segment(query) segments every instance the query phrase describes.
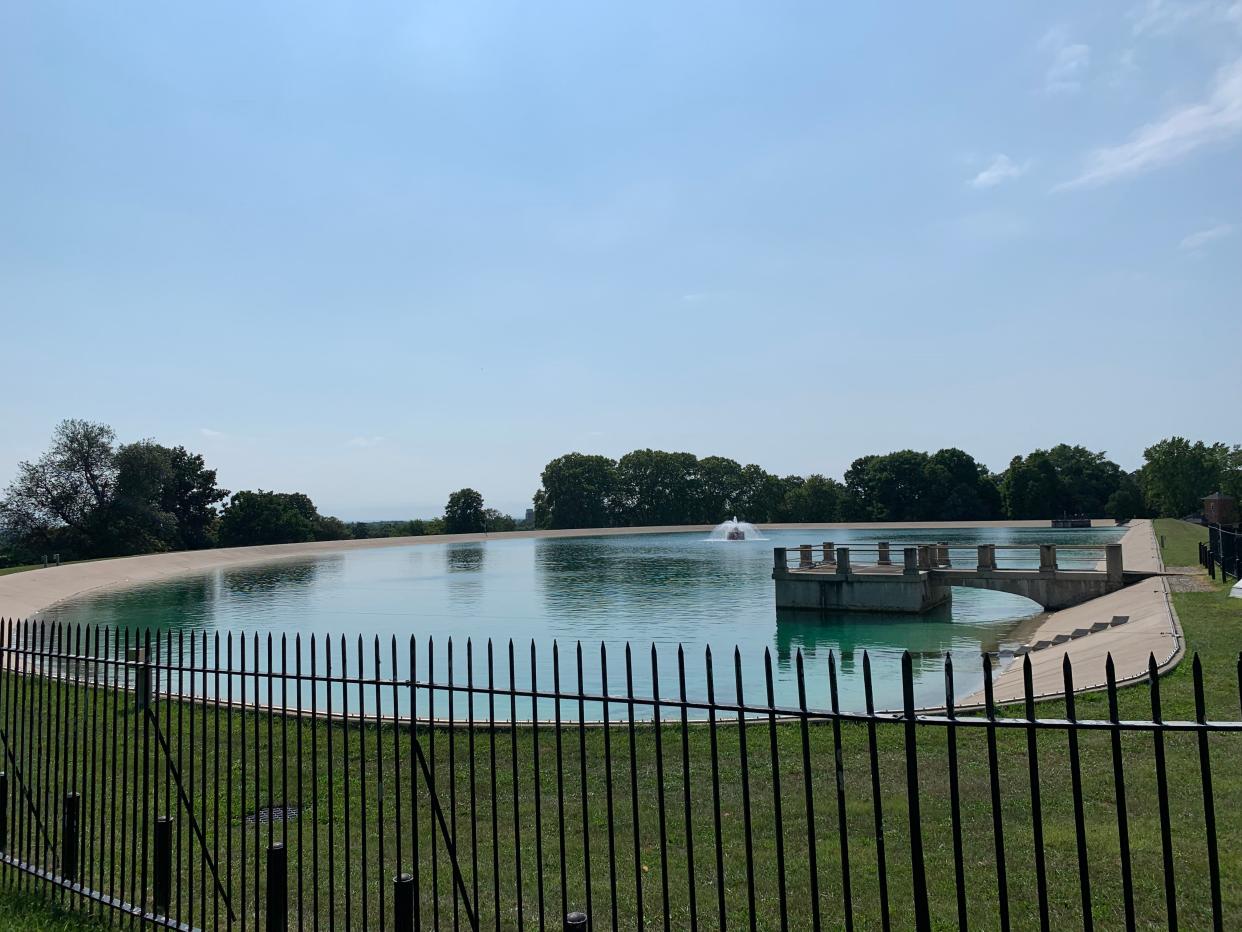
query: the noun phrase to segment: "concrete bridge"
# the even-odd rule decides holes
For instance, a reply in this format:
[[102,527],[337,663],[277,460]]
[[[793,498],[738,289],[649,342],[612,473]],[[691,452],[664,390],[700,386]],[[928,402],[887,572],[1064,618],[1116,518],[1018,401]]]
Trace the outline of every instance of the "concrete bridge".
[[[923,612],[949,601],[953,585],[1009,592],[1029,598],[1048,610],[1065,609],[1115,591],[1147,577],[1149,573],[1128,573],[1123,570],[1121,544],[1071,547],[1074,551],[1095,550],[1103,552],[1094,569],[1059,569],[1055,544],[1040,544],[1038,568],[998,568],[997,551],[1032,550],[1036,547],[982,544],[974,548],[977,555],[973,566],[953,566],[947,543],[903,547],[896,559],[888,543],[866,548],[833,547],[830,541],[820,546],[804,545],[796,549],[775,548],[772,578],[775,582],[777,608],[829,611]],[[871,557],[867,563],[855,557]]]

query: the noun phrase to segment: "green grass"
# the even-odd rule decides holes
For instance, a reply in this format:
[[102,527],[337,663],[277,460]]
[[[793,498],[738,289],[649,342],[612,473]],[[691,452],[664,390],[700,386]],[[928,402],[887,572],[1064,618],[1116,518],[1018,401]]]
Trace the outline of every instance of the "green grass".
[[1207,528],[1176,519],[1163,518],[1154,520],[1154,529],[1162,543],[1162,555],[1166,566],[1194,566],[1199,564],[1198,543],[1208,541]]
[[0,576],[41,568],[40,566],[32,565],[27,566],[0,567]]
[[[633,739],[637,783],[631,785],[629,730],[611,728],[619,921],[624,928],[636,925],[632,794],[637,794],[644,928],[660,928],[667,908],[673,929],[690,926],[683,789],[689,785],[699,925],[716,929],[716,878],[709,731],[692,725],[686,750],[690,781],[683,780],[681,727],[638,725]],[[374,923],[381,883],[395,871],[391,729],[302,723],[302,758],[296,756],[297,724],[288,732],[290,797],[302,773],[304,818],[289,825],[290,864],[305,850],[304,925],[309,926],[314,887],[324,902],[334,885],[341,926],[344,883],[351,883],[353,920],[358,922],[364,885]],[[538,732],[539,788],[535,790],[534,733],[526,728],[495,733],[499,875],[502,927],[516,928],[515,826],[521,830],[523,914],[528,928],[538,925],[539,876],[543,878],[546,921],[551,924],[561,907],[555,728],[543,725]],[[882,808],[893,928],[912,928],[911,857],[903,728],[889,724],[877,727],[878,797],[873,796],[866,727],[843,725],[841,755],[855,920],[859,929],[879,928],[880,900],[874,827],[877,799]],[[792,929],[811,926],[802,734],[795,724],[774,727],[781,781],[773,778],[767,721],[746,725],[758,929],[778,929],[781,880],[777,873],[774,801],[779,798],[784,816],[785,886]],[[255,716],[197,710],[193,743],[207,745],[210,774],[193,769],[187,748],[181,763],[196,813],[204,811],[209,851],[218,845],[236,895],[247,875],[247,912],[255,910],[254,851],[267,842],[267,828],[244,822],[240,812],[254,808]],[[1211,927],[1200,763],[1194,736],[1171,734],[1165,739],[1179,918],[1183,928]],[[997,877],[986,731],[961,727],[957,738],[968,912],[972,928],[998,927]],[[1120,854],[1109,734],[1090,732],[1080,737],[1093,918],[1099,928],[1123,927]],[[1045,857],[1053,928],[1081,928],[1074,820],[1066,737],[1046,730],[1038,738]],[[1158,928],[1166,923],[1153,739],[1147,734],[1126,732],[1122,744],[1138,928]],[[1202,655],[1209,718],[1238,718],[1237,661],[1242,639],[1242,605],[1218,586],[1210,591],[1173,596],[1189,644]],[[1027,738],[1016,730],[998,729],[999,781],[1010,907],[1016,929],[1038,925]],[[928,725],[918,732],[922,825],[931,908],[938,928],[956,926],[946,732]],[[821,908],[826,928],[839,927],[844,913],[832,728],[817,724],[808,735]],[[1210,744],[1226,928],[1242,928],[1242,769],[1236,766],[1241,735],[1213,735]],[[747,927],[747,909],[741,738],[735,722],[718,731],[725,902],[731,928]],[[469,733],[439,729],[421,734],[425,749],[435,748],[435,783],[447,817],[456,812],[460,856],[471,884]],[[593,913],[601,930],[610,918],[604,730],[584,733]],[[581,739],[576,728],[562,732],[567,904],[585,906]],[[492,921],[491,731],[475,732],[474,779],[480,835],[477,849],[484,928]],[[140,897],[129,869],[142,851],[122,843],[114,855],[107,835],[87,824],[94,866],[127,898]],[[87,801],[122,808],[130,828],[142,794],[124,789],[142,785],[134,756],[128,774],[99,773]],[[1189,719],[1195,714],[1190,660],[1161,679],[1165,719]],[[135,741],[139,719],[115,712],[115,693],[83,691],[79,719],[114,722]],[[436,894],[430,875],[430,815],[425,784],[419,787],[422,911],[431,918]],[[185,812],[180,811],[180,890],[200,891],[202,850],[191,839]],[[378,869],[377,739],[382,739],[387,858]],[[1150,690],[1138,685],[1118,695],[1122,719],[1150,717]],[[449,864],[439,839],[438,904],[441,928],[452,924]],[[160,716],[173,748],[190,743],[189,719],[165,704]],[[217,725],[222,745],[247,746],[245,800],[241,759],[233,757],[231,802],[224,792],[230,757],[214,753]],[[268,799],[266,717],[258,717],[259,801]],[[367,792],[369,865],[363,874],[358,816],[364,779]],[[1105,696],[1078,697],[1079,717],[1106,718]],[[405,779],[402,867],[408,869],[412,822]],[[282,733],[274,728],[274,798],[281,799]],[[659,842],[661,793],[670,850],[663,862]],[[311,831],[319,833],[319,874],[310,876]],[[334,765],[331,795],[324,773],[327,741],[332,740]],[[542,817],[542,862],[535,855],[535,814]],[[347,851],[341,814],[348,797],[352,820]],[[1063,702],[1040,705],[1042,717],[1063,717]],[[731,670],[716,670],[722,696],[730,693]],[[210,928],[214,920],[195,905],[193,922]],[[811,703],[823,704],[826,685],[814,682]],[[102,748],[112,733],[104,727],[88,747]],[[329,823],[334,834],[333,867],[326,862]],[[317,743],[318,770],[310,768],[311,738]],[[668,871],[670,896],[661,895],[662,867]],[[22,765],[31,773],[39,755],[25,754]],[[166,790],[158,779],[159,810],[166,809]],[[408,773],[408,746],[401,741],[403,772]],[[657,772],[657,741],[663,754],[664,777]],[[516,745],[516,807],[512,765]],[[349,777],[341,767],[347,744]],[[0,677],[0,698],[11,684]]]
[[40,895],[2,893],[0,897],[0,932],[89,932],[106,928],[106,924],[95,919],[84,917],[79,912],[72,912],[50,903]]

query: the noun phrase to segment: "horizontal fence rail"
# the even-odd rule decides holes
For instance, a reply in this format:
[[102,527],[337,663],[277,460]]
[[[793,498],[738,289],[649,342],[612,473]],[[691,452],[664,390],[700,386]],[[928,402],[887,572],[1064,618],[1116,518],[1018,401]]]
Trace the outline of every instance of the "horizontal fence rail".
[[[5,622],[0,629],[0,873],[9,889],[44,891],[67,905],[130,922],[180,929],[674,929],[969,928],[1136,926],[1237,927],[1241,799],[1223,772],[1237,761],[1242,654],[1228,677],[1228,713],[1194,657],[1187,697],[1165,705],[1153,657],[1148,687],[1118,691],[1110,657],[1104,696],[1074,696],[1074,670],[1065,658],[1063,704],[1036,708],[1029,655],[1021,660],[1027,698],[1017,709],[993,703],[993,658],[980,658],[986,705],[977,715],[955,710],[953,658],[944,659],[946,707],[932,715],[915,709],[913,659],[902,658],[900,710],[877,711],[870,657],[861,660],[865,710],[843,711],[836,656],[829,655],[826,681],[809,678],[797,653],[797,703],[776,703],[771,654],[764,656],[763,701],[747,701],[742,659],[676,656],[676,689],[662,694],[658,652],[552,647],[550,670],[534,646],[448,644],[447,660],[416,639],[210,634]],[[687,665],[704,664],[706,697],[687,694]],[[651,695],[635,695],[638,665],[651,667]]]

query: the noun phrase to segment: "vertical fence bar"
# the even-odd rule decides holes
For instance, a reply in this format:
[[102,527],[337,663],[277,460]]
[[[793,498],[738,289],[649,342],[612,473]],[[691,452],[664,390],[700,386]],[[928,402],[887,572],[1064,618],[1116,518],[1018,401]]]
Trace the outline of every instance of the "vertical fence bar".
[[819,887],[814,797],[812,777],[813,772],[810,739],[804,663],[802,649],[796,651],[796,673],[798,692],[799,716],[802,756],[805,814],[806,814],[809,891],[811,902],[813,932],[821,932],[822,922]]
[[517,721],[517,695],[515,657],[513,640],[509,639],[508,647],[510,696],[510,720],[509,724],[511,751],[512,794],[516,906],[517,912],[517,923],[520,931],[524,925],[520,817]]
[[[434,639],[429,636],[427,650],[428,682],[428,724],[425,730],[430,777],[428,788],[429,801],[434,809],[429,815],[430,837],[430,856],[432,896],[432,909],[433,927],[439,932],[440,927],[439,914],[440,907],[439,900],[440,889],[438,879],[438,836],[435,828],[434,805],[437,794],[438,771],[436,765],[436,693]],[[514,765],[515,821],[517,816],[516,795],[516,750],[514,756]]]
[[[320,729],[318,713],[317,641],[315,632],[311,632],[309,644],[309,668],[311,740],[311,771],[312,775],[311,790],[311,891],[313,923],[318,925],[322,922],[319,893],[320,882],[319,859],[319,793],[318,736]],[[330,719],[324,731],[331,731]],[[335,905],[329,901],[329,914]],[[332,770],[328,767],[329,777]],[[330,693],[330,682],[327,687]]]
[[[454,720],[455,706],[453,641],[451,635],[447,640],[447,684],[448,726],[447,730],[448,744],[448,768],[449,818],[451,846],[446,845],[446,853],[456,860],[458,849],[458,843],[456,825],[456,788],[457,782],[455,725]],[[453,892],[453,930],[457,932],[460,926],[459,894],[455,885],[450,877],[450,888]]]
[[[404,932],[413,927],[413,875],[402,871],[403,844],[402,793],[400,702],[398,679],[398,660],[396,636],[392,635],[390,648],[393,742],[394,836],[393,912],[395,928]],[[407,905],[403,900],[408,897],[410,901]],[[299,779],[299,806],[301,801]]]
[[[231,905],[233,901],[233,886],[234,866],[233,851],[234,797],[233,790],[234,736],[233,721],[238,720],[239,729],[241,716],[237,716],[234,707],[233,636],[231,631],[226,634],[225,647],[227,655],[225,683],[228,722],[226,740],[227,765],[225,772],[225,790],[226,828],[225,853],[228,864],[225,872],[227,893]],[[234,910],[229,908],[225,927],[231,932],[234,922]],[[244,915],[244,909],[239,911]]]
[[630,781],[635,898],[636,925],[640,930],[644,927],[642,871],[638,782],[637,769],[635,711],[633,681],[632,654],[630,645],[627,641],[625,652],[626,682],[626,698],[628,718],[628,741]]
[[781,775],[776,720],[776,709],[770,648],[765,648],[764,660],[765,668],[766,695],[769,713],[769,737],[773,794],[773,804],[780,925],[783,932],[788,929],[788,895],[786,881]]
[[1074,810],[1082,920],[1084,932],[1090,932],[1094,929],[1083,802],[1079,743],[1076,725],[1076,708],[1072,668],[1067,652],[1063,660],[1064,697],[1066,708],[1066,716],[1070,724],[1067,730]]
[[287,866],[287,852],[282,843],[275,842],[268,845],[266,856],[266,932],[285,932],[288,927]]
[[982,659],[986,717],[988,722],[986,729],[995,864],[996,870],[999,917],[1002,932],[1010,930],[1010,917],[1001,796],[996,728],[996,715],[991,657],[987,652],[983,652]]
[[[380,868],[377,872],[382,878],[385,862],[385,824],[383,766],[383,718],[381,708],[381,681],[382,673],[379,638],[375,635],[373,642],[375,744],[375,784],[377,819],[377,862]],[[385,884],[381,881],[378,885],[378,919],[380,929],[386,928],[386,907]]]
[[888,890],[883,809],[879,763],[872,674],[868,651],[864,650],[863,659],[863,674],[865,705],[867,716],[867,731],[871,781],[871,787],[877,867],[877,881],[880,899],[882,929],[886,932],[891,928],[890,906]]
[[749,926],[752,932],[756,932],[757,926],[756,893],[755,889],[751,802],[749,774],[749,760],[746,737],[746,718],[740,650],[735,647],[734,658],[736,698],[738,710],[737,717],[740,769],[740,782],[742,793],[744,840]]
[[708,721],[712,777],[712,785],[715,855],[715,881],[719,929],[723,932],[727,929],[724,870],[721,794],[719,767],[718,733],[712,652],[709,644],[705,649],[705,669],[708,700]]
[[357,639],[357,686],[358,704],[357,721],[359,760],[358,768],[359,810],[358,816],[361,858],[360,862],[361,876],[360,889],[361,911],[361,920],[363,928],[367,928],[369,924],[369,891],[368,850],[367,846],[369,813],[367,801],[367,770],[365,735],[366,730],[365,691],[365,668],[363,639],[360,634]]
[[844,914],[845,929],[850,932],[854,925],[852,901],[852,887],[849,855],[846,795],[838,686],[837,681],[835,652],[830,650],[828,659],[829,673],[829,684],[834,760],[834,775],[836,795],[842,886],[842,907]]
[[1206,715],[1202,665],[1199,655],[1196,651],[1192,664],[1196,720],[1201,727],[1197,731],[1204,813],[1213,923],[1213,928],[1219,932],[1223,927],[1222,903],[1219,860],[1208,734],[1203,725],[1206,721]]
[[654,642],[650,649],[652,684],[652,723],[655,751],[657,806],[657,821],[659,832],[662,918],[665,932],[671,932],[671,910],[669,899],[667,824],[667,809],[665,795],[665,782],[663,746],[663,727],[661,717],[658,660],[658,654]]
[[336,921],[336,866],[334,760],[334,733],[336,724],[333,712],[333,696],[334,690],[332,660],[333,637],[326,633],[323,640],[324,650],[326,695],[325,756],[327,817],[328,923],[330,932],[334,932]]
[[593,908],[588,787],[585,709],[585,692],[582,645],[580,639],[576,644],[576,653],[578,688],[578,728],[579,750],[580,792],[584,873],[584,889],[587,920],[587,929],[593,929]]
[[[411,853],[412,873],[415,878],[421,877],[421,861],[420,828],[418,794],[418,782],[416,762],[418,745],[417,738],[417,648],[415,635],[409,637],[409,705],[410,709],[409,732],[409,778],[411,806]],[[416,930],[421,930],[421,893],[416,882],[414,893],[414,926]],[[495,800],[494,785],[495,780],[493,759],[493,805]]]
[[614,804],[614,786],[612,762],[612,726],[610,714],[607,651],[605,643],[601,640],[600,647],[601,690],[603,697],[603,731],[606,807],[608,830],[608,854],[611,930],[617,932],[618,915],[616,861],[616,828]]
[[1135,928],[1135,914],[1126,792],[1121,734],[1118,724],[1120,720],[1118,706],[1115,666],[1110,652],[1106,657],[1106,686],[1110,721],[1115,725],[1110,732],[1115,794],[1115,801],[1123,895],[1124,914],[1127,928]]
[[[304,829],[306,811],[303,792],[303,772],[304,766],[303,743],[303,687],[302,644],[301,633],[296,633],[295,640],[296,739],[295,750],[297,765],[296,786],[298,819],[297,826],[297,873],[296,880],[297,902],[297,924],[299,929],[305,928],[303,875],[305,858]],[[393,667],[395,680],[396,660],[395,636],[393,642]],[[318,775],[316,771],[311,771],[317,781]],[[395,707],[395,688],[394,684],[394,709]],[[401,819],[398,813],[398,826]],[[312,695],[314,690],[314,685],[312,681]]]
[[[467,637],[466,649],[467,663],[468,732],[468,744],[469,764],[468,768],[472,888],[472,902],[477,919],[476,928],[481,924],[481,907],[479,891],[478,833],[476,739],[475,690],[473,670],[474,665],[472,639]],[[394,658],[394,676],[396,667]]]
[[1172,930],[1178,929],[1176,890],[1168,784],[1166,764],[1159,672],[1153,652],[1149,655],[1148,670],[1150,692],[1151,712],[1153,723],[1152,736],[1159,808],[1167,927]]
[[259,929],[263,897],[260,892],[263,885],[263,864],[261,836],[262,819],[260,819],[262,775],[260,748],[261,717],[260,678],[260,639],[256,632],[252,640],[252,666],[253,684],[252,695],[253,723],[252,734],[254,759],[253,764],[254,783],[253,792],[253,822],[254,826],[253,847],[255,857],[254,870],[254,883],[253,917],[255,932]]
[[487,644],[488,700],[489,772],[490,776],[489,787],[490,798],[493,895],[493,912],[496,932],[501,929],[499,840],[498,823],[496,728],[496,718],[495,714],[496,696],[493,640],[489,638]]
[[1043,828],[1040,772],[1039,767],[1037,732],[1035,725],[1035,710],[1032,666],[1029,653],[1023,659],[1024,701],[1026,724],[1027,753],[1032,809],[1032,833],[1036,875],[1037,897],[1041,931],[1048,932],[1050,924]]
[[930,921],[922,840],[920,794],[918,768],[916,724],[914,713],[914,687],[911,654],[905,650],[902,659],[902,676],[905,731],[905,748],[907,779],[907,793],[910,829],[912,878],[916,927],[920,932],[930,929]]
[[[190,687],[188,709],[189,724],[188,729],[189,761],[187,768],[183,773],[185,780],[186,817],[192,820],[194,816],[193,796],[195,785],[195,772],[196,754],[195,749],[196,727],[195,729],[197,691],[196,680],[198,652],[197,647],[198,640],[196,632],[190,631],[189,683]],[[190,850],[187,854],[187,873],[186,882],[188,893],[188,905],[187,924],[193,928],[195,924],[195,859],[193,855],[193,832],[187,833]],[[205,855],[205,851],[200,844],[200,855]],[[145,889],[145,857],[143,880]],[[203,765],[200,770],[205,769],[205,759]],[[144,815],[144,839],[145,837],[145,819]]]
[[[684,650],[680,642],[677,650],[681,730],[683,805],[683,815],[685,834],[687,888],[690,928],[694,932],[698,929],[697,894],[695,879],[694,834],[692,819],[691,778],[689,743],[688,702]],[[609,822],[611,831],[611,812]]]
[[342,750],[341,757],[342,775],[343,843],[344,885],[344,927],[347,931],[353,927],[352,904],[352,883],[353,865],[350,800],[351,796],[351,783],[349,775],[349,764],[350,750],[349,745],[348,652],[345,636],[341,634],[339,646],[341,673],[341,726]]
[[554,715],[557,809],[558,854],[560,902],[559,915],[564,916],[568,913],[565,817],[565,802],[563,776],[562,718],[561,701],[561,684],[558,642],[554,638],[552,646],[553,671]]
[[[544,906],[543,816],[543,765],[539,760],[539,722],[538,697],[534,694],[539,692],[539,671],[534,636],[530,641],[530,692],[532,696],[532,711],[530,711],[530,771],[534,775],[535,819],[535,862],[538,866],[535,876],[535,886],[537,890],[539,910],[539,928],[544,928],[546,921]],[[564,903],[564,889],[561,893],[561,903]],[[555,656],[555,644],[552,655]],[[561,856],[561,865],[565,862]]]
[[156,915],[167,917],[171,895],[171,822],[168,816],[157,816],[154,827],[153,900],[153,909]]
[[65,795],[63,802],[63,831],[61,836],[60,869],[62,879],[70,883],[76,882],[78,878],[78,843],[80,804],[81,797],[77,793],[71,792]]

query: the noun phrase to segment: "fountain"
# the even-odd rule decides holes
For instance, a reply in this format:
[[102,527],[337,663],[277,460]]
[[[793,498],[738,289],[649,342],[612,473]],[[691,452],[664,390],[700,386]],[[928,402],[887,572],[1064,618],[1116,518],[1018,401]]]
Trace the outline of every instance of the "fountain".
[[756,526],[747,522],[740,521],[735,517],[716,526],[707,540],[712,541],[722,541],[726,542],[754,540],[765,540],[760,529]]

